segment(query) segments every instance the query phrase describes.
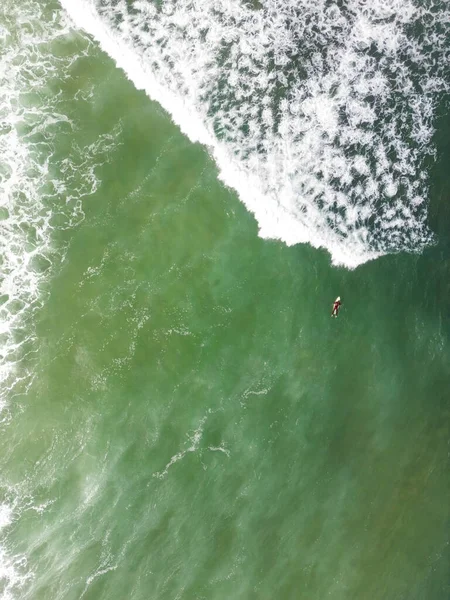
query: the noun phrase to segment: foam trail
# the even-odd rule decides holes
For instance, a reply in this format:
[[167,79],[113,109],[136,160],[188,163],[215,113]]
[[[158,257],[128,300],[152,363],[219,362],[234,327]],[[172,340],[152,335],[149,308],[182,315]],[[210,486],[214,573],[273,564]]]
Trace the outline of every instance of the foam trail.
[[443,0],[375,0],[369,3],[351,0],[343,5],[326,0],[270,0],[244,3],[238,0],[175,0],[151,1],[59,0],[77,26],[89,32],[135,84],[168,110],[177,124],[192,139],[208,146],[218,165],[223,182],[234,188],[258,221],[261,237],[281,239],[288,244],[303,242],[328,249],[334,262],[351,268],[385,253],[405,250],[419,252],[434,239],[426,224],[427,177],[423,169],[424,159],[432,153],[433,115],[436,104],[448,89],[448,49],[446,45],[450,8]]
[[[197,428],[189,438],[190,444],[188,447],[172,456],[170,460],[165,467],[163,471],[154,473],[153,476],[162,479],[166,476],[171,466],[181,460],[185,457],[187,453],[196,452],[199,448],[203,433],[203,428],[206,421],[206,417],[201,419],[201,420]],[[221,450],[225,452],[222,448]]]

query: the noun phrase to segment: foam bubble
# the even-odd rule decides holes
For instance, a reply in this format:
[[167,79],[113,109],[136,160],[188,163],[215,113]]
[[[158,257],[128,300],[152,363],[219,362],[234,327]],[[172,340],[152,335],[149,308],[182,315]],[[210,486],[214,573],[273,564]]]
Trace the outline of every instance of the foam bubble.
[[255,214],[263,237],[280,239],[289,244],[304,242],[329,250],[334,263],[352,267],[386,253],[404,250],[419,251],[433,239],[426,225],[427,178],[421,177],[425,156],[432,154],[433,110],[441,94],[448,89],[446,32],[450,10],[448,3],[431,0],[375,0],[369,3],[353,0],[344,4],[321,0],[266,0],[255,6],[235,0],[196,0],[133,1],[60,0],[77,26],[93,35],[136,85],[162,104],[189,138],[209,146],[225,183],[236,189],[247,208]]

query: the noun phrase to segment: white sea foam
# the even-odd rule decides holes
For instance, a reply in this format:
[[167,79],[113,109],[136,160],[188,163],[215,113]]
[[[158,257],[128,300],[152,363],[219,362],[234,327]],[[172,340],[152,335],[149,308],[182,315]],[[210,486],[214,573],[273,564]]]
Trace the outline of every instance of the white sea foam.
[[[43,283],[62,260],[64,249],[53,244],[54,230],[74,227],[83,217],[81,198],[96,191],[98,183],[95,172],[97,165],[95,158],[102,146],[113,143],[107,135],[83,149],[74,143],[69,144],[70,149],[64,155],[57,146],[57,141],[72,135],[76,127],[61,100],[61,81],[70,75],[70,67],[79,56],[65,52],[62,57],[54,53],[52,43],[69,40],[74,33],[60,12],[48,10],[40,3],[29,0],[19,3],[8,0],[1,5],[4,12],[0,13],[0,75],[2,82],[0,90],[0,379],[0,409],[5,406],[6,400],[21,382],[25,387],[32,379],[32,370],[17,369],[18,361],[36,351],[33,323],[33,315],[43,302]],[[86,39],[85,53],[91,44]]]
[[25,583],[30,579],[30,575],[23,575],[22,573],[26,567],[26,558],[23,556],[17,556],[11,557],[2,545],[0,545],[0,584],[2,584],[2,600],[12,600],[18,597],[17,592],[22,589]]
[[[105,148],[115,143],[113,132],[84,147],[79,147],[72,141],[65,145],[66,136],[72,136],[77,127],[66,110],[67,103],[62,94],[62,81],[71,75],[70,67],[78,57],[81,44],[74,45],[72,55],[69,45],[74,33],[64,15],[41,2],[3,0],[0,9],[0,168],[0,420],[6,420],[8,412],[5,408],[15,393],[26,390],[33,377],[33,361],[29,360],[38,350],[34,325],[36,312],[44,302],[44,283],[64,258],[65,247],[55,241],[55,230],[74,227],[83,217],[81,198],[95,191],[98,182],[95,171],[98,163],[104,159]],[[23,597],[23,591],[33,574],[24,556],[15,552],[9,536],[12,525],[26,509],[45,511],[45,504],[34,506],[17,493],[11,501],[8,485],[2,478],[0,492],[0,596],[6,599]],[[64,52],[54,52],[57,43],[64,44]],[[91,42],[85,39],[84,52],[89,50]],[[61,147],[69,148],[64,154]]]
[[12,520],[13,509],[10,505],[3,503],[4,504],[0,504],[0,530],[7,526],[11,524]]
[[188,453],[195,452],[199,449],[200,443],[203,435],[203,431],[204,425],[206,421],[206,417],[203,417],[200,421],[199,425],[195,431],[190,435],[188,435],[189,443],[188,447],[180,451],[171,457],[170,461],[168,462],[163,471],[154,473],[153,476],[162,479],[166,476],[171,466],[176,463],[183,459]]
[[41,189],[49,179],[47,157],[51,152],[51,138],[48,134],[51,125],[60,120],[68,121],[64,116],[55,114],[44,90],[46,79],[51,76],[54,66],[46,60],[44,45],[61,32],[60,28],[46,30],[39,22],[38,5],[26,4],[20,10],[16,3],[8,2],[7,9],[2,17],[0,68],[2,83],[0,94],[1,133],[0,138],[0,167],[1,189],[0,202],[1,220],[0,252],[2,265],[0,284],[0,294],[2,305],[0,309],[0,377],[1,387],[0,398],[5,401],[6,394],[17,382],[13,375],[15,363],[21,349],[28,345],[33,335],[31,329],[25,325],[30,314],[39,304],[39,283],[52,262],[52,253],[49,247],[50,211],[46,211],[40,195]]
[[26,505],[30,503],[28,498],[22,504],[17,493],[13,488],[8,488],[2,489],[4,499],[0,505],[0,597],[4,600],[14,600],[21,596],[21,591],[29,580],[33,578],[33,573],[29,570],[26,557],[22,554],[15,554],[11,552],[8,547],[8,533],[10,528],[17,516]]
[[433,239],[426,226],[427,177],[422,171],[425,157],[432,154],[433,112],[438,99],[448,86],[446,35],[449,23],[450,3],[439,0],[351,0],[344,4],[325,0],[263,0],[257,3],[234,0],[173,0],[151,1],[60,0],[77,26],[91,34],[137,86],[168,109],[174,120],[191,139],[209,146],[225,183],[237,190],[242,201],[256,216],[262,237],[280,239],[289,244],[304,242],[329,250],[334,263],[352,267],[383,254],[402,250],[419,251]]

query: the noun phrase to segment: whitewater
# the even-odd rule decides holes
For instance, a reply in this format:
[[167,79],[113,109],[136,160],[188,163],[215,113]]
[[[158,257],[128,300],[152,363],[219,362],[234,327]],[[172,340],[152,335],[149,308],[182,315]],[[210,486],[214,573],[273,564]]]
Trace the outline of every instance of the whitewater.
[[[78,60],[88,52],[92,43],[86,39],[82,43],[74,37],[72,26],[59,8],[33,1],[18,3],[8,0],[2,4],[0,12],[0,75],[2,82],[0,90],[0,407],[0,423],[7,429],[17,408],[13,399],[29,390],[35,377],[39,343],[35,330],[36,316],[44,304],[48,294],[48,282],[64,262],[67,246],[64,240],[64,232],[75,228],[85,219],[81,201],[95,192],[99,183],[96,173],[99,162],[98,151],[116,143],[117,131],[106,134],[92,142],[78,143],[76,135],[78,124],[73,118],[62,89],[65,80],[70,79],[71,70]],[[7,600],[16,596],[33,575],[28,568],[26,556],[10,553],[8,540],[11,529],[24,511],[40,510],[29,495],[22,490],[27,488],[26,480],[12,487],[1,477],[2,502],[0,506],[0,563],[1,597]],[[91,90],[77,91],[78,102],[85,102]]]
[[388,0],[339,2],[303,0],[268,0],[260,2],[185,0],[114,2],[91,0],[60,0],[76,26],[91,34],[137,86],[161,104],[190,140],[206,145],[218,166],[222,182],[235,189],[248,209],[256,216],[262,238],[279,239],[290,245],[301,242],[328,249],[333,263],[351,268],[386,253],[404,251],[419,252],[434,239],[426,224],[429,187],[426,159],[433,156],[434,110],[448,87],[448,49],[446,45],[450,12],[448,3]]
[[[0,281],[0,408],[6,408],[6,398],[14,394],[19,383],[26,389],[33,377],[32,358],[28,368],[18,371],[19,362],[23,366],[25,357],[32,357],[35,350],[33,315],[43,304],[45,297],[45,282],[64,260],[65,248],[61,240],[55,244],[55,234],[76,227],[83,219],[82,199],[95,193],[99,182],[96,175],[99,149],[115,143],[116,132],[109,133],[90,143],[78,144],[76,139],[77,123],[73,121],[62,93],[61,82],[70,77],[70,69],[89,49],[90,43],[87,39],[85,47],[69,52],[58,51],[57,44],[67,47],[73,39],[71,25],[60,11],[33,1],[24,3],[20,7],[9,1],[2,7],[0,33],[2,87],[0,91],[0,222],[1,226],[0,245],[1,276]],[[79,103],[85,101],[81,89],[77,95]]]
[[[149,588],[172,599],[191,586],[192,596],[233,597],[263,592],[270,597],[297,594],[300,570],[318,598],[377,597],[441,597],[446,583],[447,416],[445,401],[449,378],[445,286],[449,266],[440,247],[416,260],[389,260],[354,271],[330,268],[328,257],[305,248],[292,251],[257,239],[253,220],[229,206],[236,198],[216,181],[214,165],[175,130],[162,110],[133,89],[98,46],[98,42],[136,86],[162,105],[185,135],[209,149],[221,179],[256,217],[261,237],[289,244],[307,243],[330,252],[332,263],[350,269],[390,252],[420,252],[435,240],[426,223],[435,154],[433,135],[448,94],[448,3],[379,0],[375,2],[229,1],[4,0],[0,8],[0,417],[3,443],[0,466],[0,598],[8,600],[43,597],[147,598]],[[342,319],[329,319],[329,289],[338,279],[346,297]]]

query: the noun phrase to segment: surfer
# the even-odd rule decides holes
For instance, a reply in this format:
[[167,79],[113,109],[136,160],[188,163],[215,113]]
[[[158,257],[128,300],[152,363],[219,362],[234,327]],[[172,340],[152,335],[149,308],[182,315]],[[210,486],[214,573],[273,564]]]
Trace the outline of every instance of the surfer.
[[342,303],[341,302],[340,297],[337,297],[335,301],[334,302],[332,311],[331,316],[333,317],[337,317],[338,315],[339,309]]

